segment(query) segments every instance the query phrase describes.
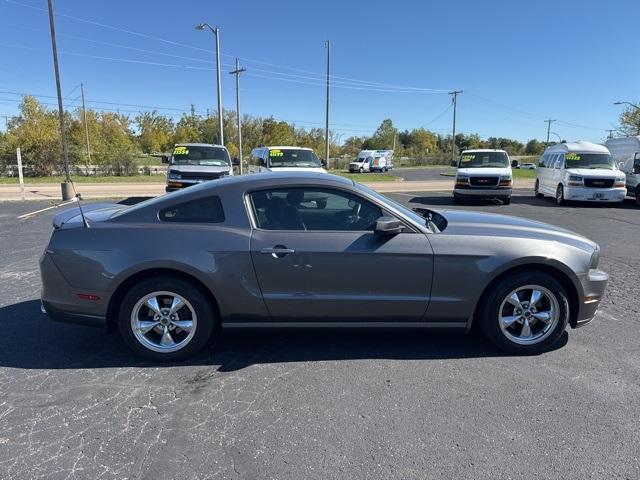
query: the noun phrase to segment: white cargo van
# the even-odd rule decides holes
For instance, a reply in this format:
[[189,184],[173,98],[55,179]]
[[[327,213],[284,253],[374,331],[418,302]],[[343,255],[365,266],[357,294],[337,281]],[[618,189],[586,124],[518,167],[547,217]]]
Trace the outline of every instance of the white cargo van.
[[498,198],[506,205],[510,204],[512,192],[512,169],[507,152],[503,150],[491,149],[476,149],[462,151],[457,167],[455,184],[453,194],[455,203],[459,203],[461,199],[468,198]]
[[605,144],[612,156],[614,163],[626,176],[626,182],[627,194],[635,196],[637,205],[640,206],[640,136],[632,136],[612,139],[608,140]]
[[372,172],[384,172],[393,169],[393,150],[363,150],[359,152],[357,159],[349,164],[349,171],[362,173],[371,171]]
[[310,148],[290,146],[266,146],[252,149],[249,165],[249,173],[255,173],[273,171],[312,171],[326,173],[324,161],[322,163],[313,150]]
[[211,144],[197,143],[182,143],[175,145],[172,154],[167,157],[163,156],[162,161],[169,164],[167,171],[167,184],[165,190],[169,192],[177,190],[210,180],[214,180],[227,175],[234,175],[228,151],[224,146]]
[[585,141],[556,144],[546,149],[538,164],[534,189],[537,196],[549,195],[555,197],[557,203],[561,204],[568,200],[574,201],[620,203],[624,200],[626,193],[624,173],[620,172],[614,163],[609,151],[605,146]]

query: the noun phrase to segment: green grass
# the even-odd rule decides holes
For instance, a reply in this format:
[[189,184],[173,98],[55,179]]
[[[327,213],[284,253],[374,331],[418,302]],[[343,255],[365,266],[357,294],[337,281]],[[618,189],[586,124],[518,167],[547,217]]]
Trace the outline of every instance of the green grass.
[[516,179],[531,179],[536,178],[536,170],[529,170],[513,169],[513,177]]
[[[163,175],[138,175],[136,176],[72,176],[72,180],[76,183],[164,183],[167,178]],[[54,176],[52,177],[24,177],[25,184],[50,184],[61,183],[65,180],[63,176]],[[18,177],[0,177],[0,184],[5,185],[18,184]]]
[[345,177],[360,183],[381,182],[391,182],[398,181],[398,177],[389,174],[375,173],[350,173],[342,171],[329,171],[329,173]]

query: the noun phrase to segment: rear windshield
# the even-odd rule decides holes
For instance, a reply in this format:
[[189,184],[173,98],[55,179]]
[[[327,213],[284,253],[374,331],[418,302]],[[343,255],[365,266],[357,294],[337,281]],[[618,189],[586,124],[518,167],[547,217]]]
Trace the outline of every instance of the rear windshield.
[[206,146],[176,146],[171,157],[171,164],[176,165],[189,165],[212,166],[228,166],[230,163],[229,155],[226,149],[222,147]]
[[610,154],[600,153],[567,153],[565,156],[565,168],[575,168],[598,169],[614,169],[614,163]]
[[463,152],[460,161],[460,168],[500,168],[509,166],[509,162],[507,154],[503,152]]
[[269,149],[269,163],[270,167],[314,167],[318,168],[322,166],[320,161],[314,152],[310,150],[296,149]]

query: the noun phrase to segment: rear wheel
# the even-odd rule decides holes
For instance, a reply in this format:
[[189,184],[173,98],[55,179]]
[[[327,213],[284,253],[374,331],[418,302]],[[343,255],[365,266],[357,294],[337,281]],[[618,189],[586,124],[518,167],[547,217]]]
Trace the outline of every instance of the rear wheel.
[[535,185],[534,188],[534,192],[536,197],[540,198],[544,196],[539,190],[539,180],[536,179]]
[[511,203],[511,197],[507,197],[502,199],[502,203],[505,205],[510,205]]
[[179,278],[163,276],[161,277],[149,277],[131,288],[122,301],[118,320],[120,333],[127,346],[140,356],[147,359],[165,361],[179,360],[195,354],[204,346],[212,334],[214,322],[214,315],[208,300],[198,287]]
[[640,206],[640,185],[636,187],[636,194],[635,196],[636,200],[636,204],[639,208]]
[[569,317],[568,296],[561,284],[545,273],[532,271],[519,273],[504,278],[488,292],[479,310],[481,327],[486,338],[502,350],[513,353],[531,354],[543,352],[557,342],[566,328]]
[[557,205],[561,205],[565,203],[563,185],[559,184],[557,188],[556,193],[556,201]]

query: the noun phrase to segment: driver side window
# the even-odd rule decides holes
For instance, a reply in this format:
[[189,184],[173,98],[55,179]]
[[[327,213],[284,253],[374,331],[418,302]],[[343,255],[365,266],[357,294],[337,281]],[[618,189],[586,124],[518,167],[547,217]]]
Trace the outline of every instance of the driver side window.
[[381,208],[370,202],[350,193],[337,190],[311,187],[296,187],[294,188],[279,188],[257,191],[249,193],[250,203],[257,228],[268,230],[344,231],[372,231],[375,227],[376,222],[383,214]]

